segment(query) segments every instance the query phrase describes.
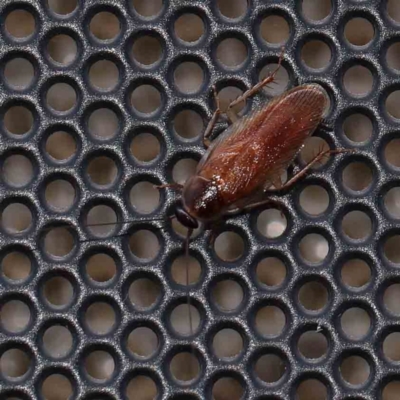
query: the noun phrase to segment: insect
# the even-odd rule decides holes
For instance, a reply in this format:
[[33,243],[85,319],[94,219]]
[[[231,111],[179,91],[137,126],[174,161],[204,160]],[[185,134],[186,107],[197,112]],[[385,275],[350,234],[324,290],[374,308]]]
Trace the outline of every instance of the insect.
[[[348,152],[347,148],[321,151],[306,165],[283,185],[281,176],[304,145],[305,140],[313,133],[326,116],[329,106],[329,98],[324,88],[318,84],[304,84],[288,91],[240,119],[234,114],[232,108],[237,104],[245,100],[273,81],[281,63],[282,54],[278,66],[269,76],[231,103],[226,112],[232,123],[221,135],[211,142],[209,138],[221,113],[218,97],[214,87],[214,96],[217,107],[204,133],[203,142],[207,150],[200,161],[194,176],[188,179],[184,185],[170,184],[159,186],[159,188],[170,187],[179,191],[181,195],[175,207],[175,218],[188,229],[186,240],[186,256],[188,256],[190,235],[201,223],[207,228],[224,218],[249,211],[274,202],[267,195],[287,190],[306,174],[312,167],[328,155]],[[188,294],[190,330],[192,334],[190,308],[190,298]],[[188,268],[186,268],[187,284],[189,286]]]

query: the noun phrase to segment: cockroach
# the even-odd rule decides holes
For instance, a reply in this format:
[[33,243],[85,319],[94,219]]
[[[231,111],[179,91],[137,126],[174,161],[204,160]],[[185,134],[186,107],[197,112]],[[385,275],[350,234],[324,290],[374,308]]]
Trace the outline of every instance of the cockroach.
[[[203,135],[203,141],[206,151],[199,163],[194,175],[187,180],[184,185],[174,183],[156,186],[159,189],[171,188],[180,192],[180,196],[175,205],[174,214],[169,218],[176,218],[187,230],[185,242],[185,255],[187,260],[189,255],[189,242],[193,231],[201,225],[209,229],[222,220],[270,204],[280,205],[277,201],[270,198],[270,195],[283,193],[305,176],[310,169],[328,155],[351,152],[347,149],[332,149],[318,152],[313,159],[285,183],[281,182],[281,175],[291,164],[304,145],[306,139],[311,136],[327,115],[329,107],[329,98],[327,92],[321,85],[314,83],[304,84],[293,88],[274,98],[269,102],[238,119],[232,108],[255,94],[264,87],[273,82],[282,62],[283,55],[281,54],[277,68],[263,80],[230,103],[225,113],[231,122],[230,126],[211,142],[210,137],[217,122],[222,113],[215,86],[213,90],[216,108]],[[190,335],[194,334],[192,321],[189,288],[187,294]],[[186,286],[189,287],[189,267],[187,263],[186,268]],[[135,221],[122,221],[123,224]],[[109,225],[100,223],[95,225]]]
[[[328,155],[348,152],[347,148],[321,151],[307,164],[283,185],[280,178],[304,145],[305,141],[317,128],[327,114],[329,107],[329,97],[324,88],[316,83],[304,84],[289,90],[239,119],[233,112],[233,107],[253,95],[263,87],[273,82],[282,60],[281,54],[277,68],[265,79],[233,101],[228,107],[226,113],[232,124],[212,142],[210,136],[221,113],[218,97],[214,86],[214,96],[217,107],[204,133],[203,140],[206,150],[197,167],[195,174],[182,185],[174,183],[158,186],[158,188],[170,187],[179,191],[181,195],[175,207],[175,218],[188,230],[185,245],[186,258],[189,252],[189,241],[194,229],[198,228],[200,224],[209,227],[227,217],[247,212],[251,210],[274,202],[269,198],[270,194],[281,193],[290,188],[315,165]],[[188,294],[190,332],[193,333],[192,320],[190,313],[190,298]],[[186,284],[189,285],[188,266],[186,272]]]

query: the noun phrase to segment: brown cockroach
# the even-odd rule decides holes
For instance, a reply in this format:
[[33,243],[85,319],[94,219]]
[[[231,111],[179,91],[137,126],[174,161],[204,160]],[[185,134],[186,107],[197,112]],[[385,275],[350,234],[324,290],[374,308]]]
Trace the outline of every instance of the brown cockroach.
[[[181,195],[175,207],[175,217],[188,231],[185,244],[186,258],[189,252],[189,241],[193,231],[201,224],[209,227],[226,217],[246,212],[274,202],[267,195],[287,190],[308,172],[312,167],[328,155],[348,152],[347,148],[321,151],[306,165],[283,185],[280,177],[292,162],[303,146],[305,141],[316,129],[326,116],[329,106],[328,94],[323,87],[315,83],[298,86],[275,98],[267,104],[253,111],[239,119],[233,114],[232,107],[248,98],[273,81],[281,63],[281,56],[277,69],[269,76],[235,100],[229,105],[226,113],[233,123],[213,141],[208,140],[221,113],[218,98],[214,86],[214,95],[217,107],[204,133],[203,142],[207,150],[198,164],[195,174],[182,185],[176,183],[158,186],[158,188],[170,187],[179,191]],[[188,291],[189,321],[191,334],[193,334],[192,322],[190,312],[190,299]],[[189,286],[188,265],[186,271],[186,284]]]
[[[197,167],[195,174],[186,181],[184,185],[174,183],[157,186],[160,190],[169,187],[180,191],[180,197],[175,205],[174,215],[168,218],[176,218],[187,230],[185,245],[185,255],[187,260],[189,255],[189,241],[193,231],[201,224],[207,229],[225,218],[250,211],[256,208],[271,204],[280,205],[276,201],[271,199],[269,195],[283,192],[291,187],[327,155],[352,151],[347,149],[333,149],[320,152],[298,172],[285,183],[281,182],[281,175],[290,165],[303,146],[305,141],[317,128],[326,116],[329,106],[329,97],[324,88],[318,84],[312,83],[295,87],[274,98],[268,103],[238,119],[233,111],[233,107],[248,98],[273,81],[283,59],[281,54],[277,68],[262,81],[244,93],[230,104],[225,113],[233,123],[213,141],[209,139],[221,113],[218,97],[214,86],[214,96],[217,107],[203,135],[203,140],[206,150]],[[187,301],[189,316],[189,334],[193,334],[189,287],[189,267],[187,263],[186,268]],[[164,218],[154,218],[149,221],[159,220]],[[136,221],[121,221],[122,224]],[[92,225],[109,225],[100,223]]]

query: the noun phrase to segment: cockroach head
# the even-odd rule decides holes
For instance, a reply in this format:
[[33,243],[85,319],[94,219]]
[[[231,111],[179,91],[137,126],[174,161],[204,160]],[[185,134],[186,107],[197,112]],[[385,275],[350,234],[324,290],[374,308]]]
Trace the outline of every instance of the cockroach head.
[[194,229],[198,228],[199,225],[197,220],[190,215],[185,209],[181,200],[179,200],[176,205],[175,208],[175,215],[178,221],[184,226],[189,229]]

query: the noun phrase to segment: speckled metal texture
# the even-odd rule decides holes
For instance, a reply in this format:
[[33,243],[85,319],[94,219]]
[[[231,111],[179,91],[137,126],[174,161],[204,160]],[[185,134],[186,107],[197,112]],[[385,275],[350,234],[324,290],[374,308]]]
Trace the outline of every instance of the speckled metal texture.
[[[264,1],[250,0],[244,16],[231,21],[220,14],[216,1],[166,1],[157,17],[145,19],[139,16],[127,0],[96,0],[80,1],[76,10],[65,16],[56,16],[44,0],[3,0],[0,5],[1,36],[0,65],[17,56],[30,60],[35,70],[33,82],[24,90],[15,90],[0,79],[0,116],[14,105],[25,105],[33,114],[34,121],[29,133],[15,137],[1,124],[0,165],[12,154],[23,154],[33,163],[33,178],[21,187],[15,187],[2,178],[0,182],[1,211],[12,203],[22,203],[30,209],[33,219],[31,227],[17,234],[2,229],[0,239],[2,259],[12,251],[22,252],[31,259],[31,272],[24,281],[12,282],[2,274],[0,279],[0,303],[2,307],[12,300],[20,300],[30,308],[30,320],[22,330],[12,333],[2,326],[0,333],[0,355],[11,349],[21,349],[30,361],[26,373],[16,379],[0,375],[0,398],[41,399],[43,382],[51,374],[61,374],[70,381],[73,399],[126,399],[128,382],[136,376],[146,376],[154,381],[159,399],[212,399],[213,384],[220,378],[234,378],[242,388],[244,399],[295,399],[302,381],[317,380],[324,385],[328,399],[379,399],[390,381],[400,380],[398,365],[384,354],[383,343],[387,335],[400,330],[398,317],[385,306],[384,298],[387,288],[400,281],[396,260],[391,261],[385,252],[386,242],[400,232],[398,222],[385,208],[384,195],[399,184],[398,170],[385,159],[385,146],[398,135],[398,121],[388,114],[385,104],[388,95],[399,88],[398,74],[387,66],[385,52],[389,45],[399,40],[398,27],[387,15],[386,1],[334,0],[330,16],[315,24],[303,17],[297,0]],[[277,62],[281,47],[268,45],[259,35],[261,19],[270,14],[283,16],[291,28],[282,64],[289,73],[289,86],[316,81],[326,88],[331,98],[331,111],[326,121],[334,130],[316,132],[332,147],[355,148],[356,155],[340,155],[312,173],[280,200],[288,224],[285,233],[276,239],[263,236],[257,231],[257,218],[261,211],[231,219],[220,229],[237,232],[245,243],[241,258],[231,262],[220,260],[210,242],[210,232],[201,232],[191,243],[191,253],[202,265],[200,281],[189,289],[192,302],[200,312],[201,322],[193,337],[180,336],[171,328],[170,313],[174,306],[185,302],[186,288],[171,281],[168,269],[176,255],[183,253],[182,239],[163,220],[117,225],[111,237],[94,240],[85,224],[86,213],[93,205],[106,204],[113,208],[120,220],[139,220],[169,215],[176,197],[173,191],[162,192],[158,209],[144,217],[129,205],[129,191],[135,182],[145,179],[153,183],[171,182],[173,165],[181,158],[200,158],[204,151],[201,138],[185,142],[175,134],[172,123],[174,115],[183,108],[196,110],[207,122],[214,108],[210,88],[214,83],[219,90],[228,85],[249,88],[258,81],[261,68],[268,62]],[[103,106],[113,109],[119,120],[118,135],[108,140],[98,141],[88,133],[87,119],[90,111]],[[162,45],[162,59],[152,67],[142,68],[132,60],[130,49],[135,37],[144,32],[156,36]],[[47,182],[61,177],[71,183],[76,193],[73,207],[64,212],[56,212],[45,205],[44,193]],[[65,33],[77,41],[78,59],[66,67],[52,63],[47,56],[47,40],[57,33]],[[220,40],[227,37],[237,38],[246,44],[248,56],[239,69],[227,70],[217,61],[215,51]],[[51,358],[44,350],[42,340],[45,329],[54,324],[65,326],[72,334],[73,344],[69,353],[58,359]],[[204,73],[203,83],[197,93],[187,95],[180,93],[174,82],[174,68],[183,61],[192,61],[200,65]],[[135,326],[148,326],[158,337],[158,348],[149,359],[137,358],[127,349],[127,336]],[[89,84],[89,68],[96,60],[109,59],[117,65],[119,73],[118,84],[109,92],[100,92]],[[116,261],[116,275],[107,284],[96,284],[87,277],[84,267],[85,259],[100,251],[109,255]],[[151,132],[160,140],[161,151],[154,163],[140,164],[129,154],[130,142],[138,132]],[[45,142],[51,133],[60,130],[73,134],[77,144],[76,154],[61,164],[46,155]],[[173,28],[177,16],[189,12],[201,16],[205,29],[203,37],[189,47],[176,38]],[[6,32],[4,21],[9,12],[18,8],[28,10],[36,20],[36,31],[26,40],[15,40]],[[66,224],[75,240],[73,250],[64,257],[52,257],[44,250],[44,237],[50,228]],[[145,310],[136,309],[129,300],[129,285],[143,276],[155,281],[161,290],[153,306]],[[326,69],[311,70],[301,61],[301,46],[312,38],[329,44],[333,58]],[[373,89],[365,96],[350,96],[342,84],[345,71],[353,65],[364,65],[373,75]],[[113,41],[97,41],[89,31],[90,17],[101,11],[113,12],[120,21],[120,33]],[[347,44],[343,34],[345,23],[357,15],[373,23],[374,37],[370,44],[361,49]],[[329,208],[317,217],[306,214],[299,205],[300,190],[311,184],[322,186],[329,194]],[[133,89],[144,83],[155,86],[161,94],[161,107],[151,115],[142,115],[132,107],[130,97]],[[200,372],[195,380],[183,383],[172,376],[169,363],[175,354],[193,349],[200,365]],[[239,332],[243,341],[242,350],[234,358],[222,359],[213,353],[212,339],[216,332],[227,327]],[[135,257],[129,249],[129,236],[142,228],[155,233],[160,245],[159,252],[152,261]],[[216,305],[212,293],[216,284],[223,280],[235,280],[242,288],[243,300],[236,309],[226,313]],[[286,266],[286,275],[281,285],[270,288],[257,281],[256,264],[267,256],[280,258]],[[115,322],[105,334],[91,332],[85,321],[86,310],[95,302],[109,303],[115,314]],[[342,129],[344,119],[354,112],[365,114],[373,123],[373,136],[362,144],[349,141]],[[104,155],[114,160],[118,171],[113,183],[103,188],[91,183],[87,170],[90,159]],[[55,83],[68,83],[76,91],[77,102],[70,111],[61,114],[49,108],[46,101],[48,89]],[[278,307],[285,315],[284,328],[276,335],[263,335],[257,330],[256,317],[258,309],[269,305]],[[369,282],[353,290],[342,282],[341,266],[353,258],[364,260],[372,270]],[[53,307],[45,298],[44,287],[49,278],[62,276],[72,284],[73,294],[69,303],[62,307]],[[352,191],[344,186],[342,176],[345,166],[357,160],[372,170],[372,181],[363,191]],[[300,241],[310,233],[321,234],[329,244],[329,254],[320,263],[307,263],[299,249]],[[85,359],[95,349],[111,354],[116,366],[108,379],[93,379],[85,369]],[[343,233],[342,222],[344,215],[353,210],[365,212],[372,224],[370,235],[362,239],[351,239]],[[347,336],[341,327],[341,315],[350,308],[365,310],[371,323],[365,334],[356,338]],[[299,353],[298,341],[301,334],[309,330],[323,334],[327,341],[327,350],[322,357],[310,360]],[[319,310],[308,311],[300,302],[300,288],[309,281],[326,288],[327,303]],[[369,376],[360,384],[353,385],[344,379],[342,364],[349,356],[359,356],[369,364]],[[278,379],[265,383],[256,368],[258,359],[265,354],[279,356]],[[247,110],[266,100],[265,94],[260,94],[247,103]]]

